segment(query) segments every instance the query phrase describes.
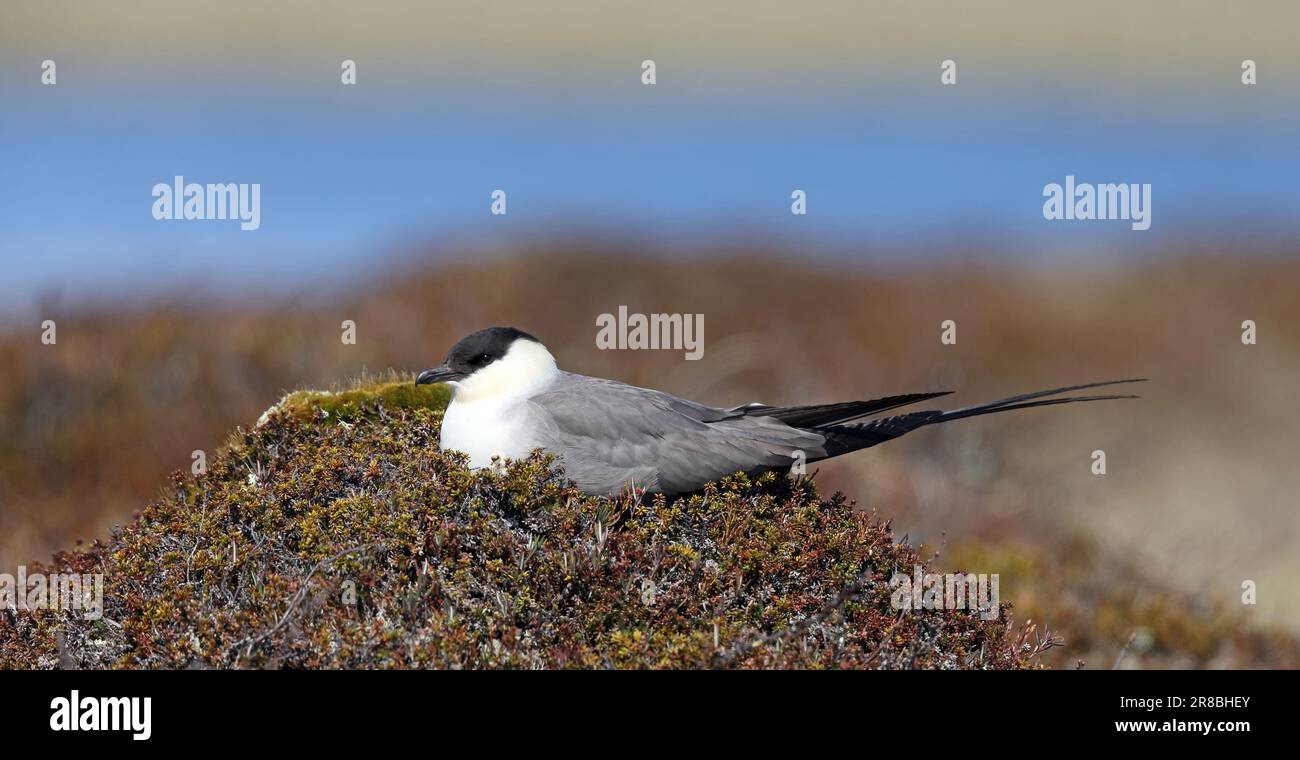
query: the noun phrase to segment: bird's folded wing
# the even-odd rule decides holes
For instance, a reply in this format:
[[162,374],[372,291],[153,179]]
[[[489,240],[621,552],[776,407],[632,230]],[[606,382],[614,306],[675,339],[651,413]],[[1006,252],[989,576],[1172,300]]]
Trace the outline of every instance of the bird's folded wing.
[[586,489],[613,493],[633,480],[637,486],[674,493],[697,489],[705,483],[736,472],[789,467],[796,451],[804,451],[810,460],[820,454],[823,436],[794,428],[774,418],[737,415],[728,410],[701,405],[663,393],[606,380],[570,375],[565,381],[529,400],[540,428],[534,432],[546,449],[560,456],[568,475]]

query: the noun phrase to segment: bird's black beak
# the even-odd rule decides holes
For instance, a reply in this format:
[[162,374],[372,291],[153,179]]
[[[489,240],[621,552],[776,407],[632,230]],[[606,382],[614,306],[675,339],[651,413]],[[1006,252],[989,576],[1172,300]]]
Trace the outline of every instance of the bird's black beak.
[[463,379],[465,375],[458,371],[452,369],[445,364],[437,367],[424,370],[418,376],[415,382],[416,385],[440,383]]

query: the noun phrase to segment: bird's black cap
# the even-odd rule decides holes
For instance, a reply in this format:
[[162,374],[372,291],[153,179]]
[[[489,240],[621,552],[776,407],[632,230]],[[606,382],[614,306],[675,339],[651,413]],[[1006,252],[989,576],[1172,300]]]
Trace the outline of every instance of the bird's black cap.
[[442,366],[423,371],[416,380],[416,384],[422,384],[453,381],[463,379],[504,356],[519,338],[541,343],[535,336],[513,327],[490,327],[475,332],[463,338],[451,348]]

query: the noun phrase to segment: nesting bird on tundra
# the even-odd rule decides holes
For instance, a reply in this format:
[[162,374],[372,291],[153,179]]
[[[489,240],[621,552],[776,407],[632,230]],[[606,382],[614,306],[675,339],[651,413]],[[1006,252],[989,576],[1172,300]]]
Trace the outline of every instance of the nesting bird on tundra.
[[800,458],[810,463],[877,445],[923,426],[1016,409],[1095,400],[1136,398],[1130,395],[1092,395],[1056,397],[1063,393],[1141,380],[1106,381],[1039,391],[948,411],[915,411],[861,421],[867,417],[951,393],[945,392],[913,393],[860,401],[781,407],[752,403],[730,408],[711,407],[662,392],[559,370],[553,356],[537,338],[515,328],[491,327],[466,336],[452,348],[442,365],[420,372],[416,384],[448,383],[453,396],[443,418],[440,447],[466,453],[473,468],[489,467],[494,457],[519,459],[539,448],[554,455],[577,486],[589,494],[610,495],[631,487],[672,495],[689,492],[738,471],[755,474],[770,470],[787,470]]

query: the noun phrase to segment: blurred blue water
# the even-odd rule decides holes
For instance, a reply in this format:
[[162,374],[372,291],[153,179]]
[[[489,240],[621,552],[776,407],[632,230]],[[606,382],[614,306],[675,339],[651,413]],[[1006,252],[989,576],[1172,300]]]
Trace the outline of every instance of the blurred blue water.
[[[1006,255],[1069,256],[1082,248],[1138,254],[1206,233],[1232,238],[1263,230],[1295,234],[1300,151],[1294,118],[1261,117],[1254,123],[1204,113],[1144,112],[1096,114],[1063,105],[876,100],[857,103],[719,104],[697,101],[555,103],[536,98],[486,100],[456,93],[412,103],[384,95],[287,98],[245,97],[239,93],[96,96],[61,87],[7,95],[0,128],[2,297],[15,300],[44,289],[123,291],[201,279],[233,287],[249,284],[295,287],[318,275],[340,277],[378,269],[408,241],[486,238],[522,242],[562,227],[621,231],[633,238],[769,233],[806,255],[823,245],[897,250],[976,234],[1005,242]],[[1132,232],[1124,222],[1051,223],[1042,219],[1042,187],[1070,174],[1086,182],[1136,182],[1153,184],[1153,225],[1148,232]],[[241,233],[236,222],[161,222],[151,218],[151,187],[178,174],[193,182],[261,182],[261,230]],[[508,191],[508,216],[489,215],[490,193],[497,187]],[[789,214],[790,192],[797,187],[808,192],[808,216]]]

